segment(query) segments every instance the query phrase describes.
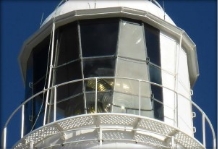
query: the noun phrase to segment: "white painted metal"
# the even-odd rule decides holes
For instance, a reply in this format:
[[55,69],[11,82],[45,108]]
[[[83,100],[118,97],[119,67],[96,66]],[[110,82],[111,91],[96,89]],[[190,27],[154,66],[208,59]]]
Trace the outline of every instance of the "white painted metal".
[[3,140],[2,138],[3,146],[2,144],[3,149],[6,149],[7,147],[7,143],[6,145],[7,141],[7,126],[5,126],[3,130]]
[[53,115],[54,113],[53,117],[54,115],[53,119],[54,123],[56,121],[57,113],[56,115],[57,111],[57,89],[55,85],[54,90],[54,104],[53,109],[54,107],[54,111]]
[[205,148],[206,146],[206,137],[205,134],[206,134],[205,130],[206,132],[205,127],[205,115],[203,113],[202,118],[202,124],[203,136],[202,134],[203,140],[203,144]]
[[68,13],[74,10],[93,9],[103,8],[118,7],[127,7],[139,10],[146,11],[166,21],[167,22],[172,24],[175,25],[175,24],[172,20],[163,10],[163,9],[154,4],[152,1],[148,0],[131,1],[129,0],[113,0],[109,1],[101,0],[84,0],[80,1],[76,0],[68,0],[59,7],[52,13],[47,17],[43,23],[43,25],[45,24],[54,17]]
[[[163,33],[160,36],[160,43],[161,57],[162,77],[163,85],[168,87],[169,88],[174,89],[183,95],[189,100],[186,100],[181,96],[176,96],[176,98],[173,98],[175,94],[169,91],[164,89],[163,92],[163,96],[164,103],[166,106],[164,109],[164,121],[170,125],[174,125],[176,120],[177,125],[185,132],[193,136],[193,132],[192,115],[191,117],[192,112],[191,101],[190,103],[191,98],[190,91],[191,93],[188,71],[187,58],[186,54],[182,48],[181,49],[182,34],[179,42]],[[176,113],[171,110],[172,109],[176,109]],[[178,120],[178,116],[179,114],[179,118]]]
[[[175,79],[176,74],[175,74],[174,70],[176,66],[176,58],[177,44],[176,40],[173,39],[163,33],[161,33],[160,36],[160,48],[161,56],[162,80],[162,84],[167,87],[173,90],[174,89]],[[165,105],[167,105],[164,109],[164,121],[168,124],[174,126],[176,126],[176,112],[171,110],[176,108],[175,106],[176,98],[174,97],[175,95],[174,93],[166,89],[163,89],[163,101]]]
[[[178,58],[179,63],[178,67],[178,92],[184,96],[178,96],[178,115],[180,115],[178,120],[178,124],[181,129],[185,132],[193,136],[194,135],[193,133],[192,114],[192,110],[191,103],[190,86],[188,73],[187,56],[183,49],[181,47]],[[185,98],[188,99],[190,100],[185,100]],[[187,90],[185,89],[189,89],[190,90]]]
[[141,115],[141,81],[139,79],[138,84],[139,84],[138,91],[139,91],[138,94],[139,100],[138,98],[139,102],[138,101],[139,104],[139,108],[138,106],[139,110],[139,115]]
[[22,110],[21,115],[21,138],[23,138],[24,132],[24,116],[25,108],[23,104],[21,110]]
[[97,92],[98,94],[97,85],[98,85],[97,82],[98,81],[96,77],[95,79],[95,113],[97,113]]
[[[51,84],[51,81],[52,77],[51,79],[53,67],[54,55],[54,46],[55,30],[55,22],[53,22],[52,31],[52,37],[51,48],[50,49],[51,53],[50,58],[51,56],[49,66],[50,66],[49,68],[49,72],[48,76],[49,75],[48,79],[48,83],[47,88],[49,88]],[[50,92],[48,91],[46,95],[45,107],[45,111],[44,116],[43,125],[47,124],[46,123],[47,109],[49,102],[48,103],[49,99],[49,96]]]
[[[33,143],[34,147],[41,148],[45,148],[54,147],[58,148],[63,145],[67,148],[86,148],[85,146],[89,145],[88,148],[95,148],[108,147],[107,143],[110,144],[110,147],[117,147],[119,148],[126,145],[137,148],[139,147],[160,148],[169,148],[175,145],[180,146],[184,148],[194,148],[203,149],[203,147],[198,141],[174,127],[168,125],[163,122],[146,117],[125,114],[111,113],[100,113],[96,114],[90,114],[71,117],[64,119],[51,123],[32,132],[26,136],[14,146],[15,149],[24,147],[29,144]],[[62,141],[58,141],[62,133],[66,134]],[[99,121],[100,127],[96,127],[96,123],[98,123]],[[170,137],[170,142],[165,141]]]

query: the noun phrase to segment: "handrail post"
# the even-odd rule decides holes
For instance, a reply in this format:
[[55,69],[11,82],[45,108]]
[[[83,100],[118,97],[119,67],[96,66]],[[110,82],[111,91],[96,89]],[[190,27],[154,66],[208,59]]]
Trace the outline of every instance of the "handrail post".
[[179,115],[178,102],[178,92],[176,92],[176,126],[178,129],[179,125]]
[[54,109],[53,113],[54,111],[53,115],[54,113],[53,118],[54,123],[56,120],[56,109],[57,101],[56,103],[57,99],[57,87],[55,85],[54,90]]
[[171,147],[172,149],[175,148],[175,139],[172,135],[171,140]]
[[24,112],[25,108],[25,105],[23,103],[22,107],[21,116],[21,138],[23,138],[24,132],[24,116],[25,110]]
[[30,144],[30,149],[33,149],[34,147],[34,143],[31,139]]
[[139,86],[139,94],[138,92],[139,100],[139,115],[141,115],[141,111],[140,113],[141,109],[141,82],[142,81],[138,80]]
[[3,145],[3,149],[4,149],[8,148],[6,147],[7,137],[7,127],[4,127],[3,134],[3,140],[2,141]]
[[99,135],[100,146],[102,146],[102,128],[100,126],[99,131],[100,134]]
[[213,149],[216,149],[216,138],[214,138],[213,141]]
[[203,133],[202,131],[203,135],[202,138],[203,136],[203,143],[204,147],[206,147],[206,143],[205,130],[205,116],[203,112],[202,115],[202,129]]
[[97,113],[97,76],[95,79],[95,113]]

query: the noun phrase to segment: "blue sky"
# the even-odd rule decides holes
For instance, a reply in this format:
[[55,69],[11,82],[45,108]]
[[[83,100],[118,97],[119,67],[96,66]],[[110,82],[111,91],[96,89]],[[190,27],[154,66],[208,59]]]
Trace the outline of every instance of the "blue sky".
[[[194,93],[192,99],[203,109],[210,119],[215,128],[216,127],[217,109],[217,73],[216,69],[217,59],[217,44],[217,10],[216,12],[217,7],[216,0],[164,0],[164,7],[166,12],[174,21],[179,27],[185,30],[195,43],[197,46],[197,50],[199,63],[200,75],[193,89]],[[18,58],[23,42],[39,28],[42,16],[44,13],[44,18],[53,11],[59,2],[56,0],[45,1],[9,0],[2,0],[1,3],[1,67],[1,99],[1,110],[0,114],[1,122],[1,131],[6,120],[13,111],[24,99],[24,86],[22,80],[18,62]],[[12,126],[19,125],[17,120],[12,122]],[[162,0],[159,0],[160,4],[163,5]],[[18,129],[12,128],[12,132]]]

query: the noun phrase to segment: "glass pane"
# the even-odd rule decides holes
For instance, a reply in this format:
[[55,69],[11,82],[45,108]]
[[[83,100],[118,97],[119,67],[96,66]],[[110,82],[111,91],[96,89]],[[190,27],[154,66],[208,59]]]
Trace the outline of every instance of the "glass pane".
[[131,110],[135,109],[135,110],[137,109],[138,111],[139,107],[139,99],[138,95],[133,95],[125,93],[121,93],[116,91],[114,91],[114,97],[113,106],[119,107],[120,109],[124,110],[133,109]]
[[140,82],[140,98],[141,102],[140,100],[141,105],[141,109],[144,110],[152,110],[153,108],[151,95],[151,91],[148,92],[147,90],[149,85],[149,89],[150,88],[150,84],[149,84],[145,82]]
[[[80,61],[76,61],[58,68],[54,69],[55,78],[54,79],[55,84],[58,84],[74,80],[79,79],[81,79],[81,63]],[[77,95],[82,93],[82,83],[81,81],[79,82],[75,82],[63,85],[58,87],[57,90],[57,101],[60,101],[67,100],[73,96]]]
[[[111,112],[111,108],[113,95],[113,85],[114,79],[97,79],[97,90],[96,89],[96,79],[90,79],[85,81],[86,93],[87,113],[94,113],[95,111],[95,99],[97,99],[97,112],[100,113]],[[97,92],[97,97],[95,97],[95,96],[96,90]]]
[[[86,101],[87,113],[96,113],[95,108],[95,92],[86,92]],[[110,109],[106,107],[108,105],[104,105],[106,104],[102,102],[102,97],[103,99],[104,94],[98,94],[97,99],[97,113],[102,113],[109,112]]]
[[33,65],[32,58],[33,60],[32,52],[28,60],[27,64],[26,75],[25,80],[26,78],[25,83],[25,99],[27,99],[33,95]]
[[55,78],[54,78],[55,80],[55,84],[59,84],[65,82],[73,80],[80,79],[82,78],[81,71],[81,63],[79,60],[68,64],[54,69]]
[[116,74],[114,74],[118,77],[126,77],[131,78],[144,80],[148,80],[148,70],[146,62],[137,61],[129,59],[119,58],[118,57],[116,68],[117,66],[116,70]]
[[[163,120],[163,103],[162,105],[163,99],[163,92],[162,87],[157,86],[155,85],[151,85],[152,95],[157,101],[154,100],[154,114],[157,119]],[[150,81],[161,85],[162,84],[161,69],[155,66],[150,64],[149,67],[150,77]],[[160,102],[162,103],[159,103]]]
[[100,58],[96,59],[88,59],[84,60],[83,65],[84,63],[83,69],[84,67],[84,77],[86,78],[90,77],[103,76],[114,76],[115,59],[116,58]]
[[48,54],[50,38],[50,36],[49,36],[45,39],[33,49],[33,83],[34,87],[33,92],[36,93],[40,91],[42,91],[45,86],[45,80],[47,68]]
[[[102,78],[98,78],[97,81],[97,91],[103,92],[101,91],[112,91],[113,89],[114,79],[108,79]],[[85,80],[85,87],[86,91],[95,91],[96,89],[96,79],[88,79],[90,80]]]
[[140,115],[149,116],[149,117],[153,117],[153,108],[151,98],[151,93],[149,88],[150,86],[148,83],[144,82],[140,82],[140,87],[139,85],[139,81],[135,80],[121,79],[116,79],[115,84],[113,103],[113,112],[124,113],[137,114],[138,116],[140,109]]
[[98,56],[110,55],[114,55],[116,51],[117,44],[119,20],[117,19],[108,19],[110,18],[106,19],[88,20],[81,21],[80,24],[81,37],[82,49],[83,57]]
[[156,83],[160,84],[161,86],[162,82],[161,73],[161,69],[151,64],[149,66],[150,77],[150,81]]
[[150,59],[151,62],[159,66],[161,66],[160,53],[160,41],[159,37],[160,35],[160,31],[157,29],[147,24],[144,24],[145,28],[146,43],[147,49],[147,54]]
[[145,60],[146,58],[146,52],[144,40],[144,33],[143,35],[144,30],[141,24],[132,22],[124,21],[122,21],[121,24],[119,39],[118,54],[120,56],[128,57],[136,59],[140,59]]
[[145,82],[140,82],[140,85],[138,79],[144,80],[148,80],[148,70],[146,62],[144,62],[133,60],[121,58],[118,58],[117,62],[117,66],[116,77],[126,77],[130,79],[120,79],[116,78],[115,81],[114,89],[113,108],[113,112],[122,112],[120,113],[126,112],[134,114],[138,114],[139,108],[140,106],[140,113],[146,116],[152,116],[152,108],[151,97],[150,99],[151,93],[150,84],[149,84]]
[[67,100],[73,96],[77,96],[75,95],[83,93],[82,92],[82,82],[74,82],[76,83],[72,83],[60,86],[57,89],[57,101],[60,101]]
[[78,34],[77,23],[73,23],[66,25],[60,28],[59,31],[59,42],[58,53],[58,60],[57,65],[61,65],[62,64],[79,58],[79,47]]
[[79,94],[77,95],[72,97],[67,100],[64,100],[60,102],[57,102],[57,119],[61,119],[67,117],[75,115],[84,114],[84,96],[83,94]]
[[115,81],[115,83],[114,90],[120,92],[128,94],[130,94],[138,96],[139,94],[139,81],[130,79],[120,79],[116,78]]
[[[38,92],[42,91],[46,85],[46,78],[47,66],[49,50],[49,46],[50,36],[48,36],[35,47],[34,46],[33,50],[28,59],[26,75],[26,89],[25,93],[26,97],[27,98]],[[25,128],[24,132],[25,134],[32,130],[33,130],[41,126],[42,126],[43,122],[44,112],[44,107],[45,109],[44,102],[45,98],[43,94],[40,94],[32,100],[26,103],[25,106]]]
[[42,93],[43,94],[40,94],[25,104],[25,127],[24,134],[26,134],[30,132],[30,131],[35,129],[43,125],[44,112],[45,106],[44,107],[46,95]]

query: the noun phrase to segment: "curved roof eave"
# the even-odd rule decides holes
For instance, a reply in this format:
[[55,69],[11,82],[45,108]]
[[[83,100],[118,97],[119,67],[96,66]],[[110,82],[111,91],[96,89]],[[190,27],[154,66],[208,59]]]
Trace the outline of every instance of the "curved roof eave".
[[42,25],[42,26],[48,22],[49,21],[56,17],[76,10],[93,9],[109,8],[118,7],[124,7],[142,11],[150,12],[152,14],[162,19],[166,19],[164,20],[174,25],[176,24],[173,21],[166,13],[158,3],[156,0],[143,0],[139,1],[119,0],[114,1],[96,0],[84,0],[80,1],[76,0],[67,0],[69,1],[62,2],[58,5],[56,9],[45,19]]

